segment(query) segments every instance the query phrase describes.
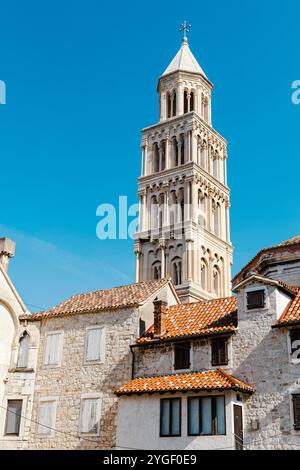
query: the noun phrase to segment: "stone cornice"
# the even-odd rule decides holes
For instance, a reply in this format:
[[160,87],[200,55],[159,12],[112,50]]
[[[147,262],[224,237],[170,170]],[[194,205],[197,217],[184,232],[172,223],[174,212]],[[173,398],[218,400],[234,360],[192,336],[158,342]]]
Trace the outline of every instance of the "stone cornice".
[[165,127],[169,132],[169,128],[175,124],[180,124],[188,126],[192,125],[196,122],[202,125],[206,130],[208,132],[212,134],[217,138],[221,140],[224,145],[227,145],[227,140],[220,135],[215,129],[206,122],[194,111],[165,120],[153,125],[146,127],[142,129],[142,138],[146,138],[145,133],[152,130],[163,131]]

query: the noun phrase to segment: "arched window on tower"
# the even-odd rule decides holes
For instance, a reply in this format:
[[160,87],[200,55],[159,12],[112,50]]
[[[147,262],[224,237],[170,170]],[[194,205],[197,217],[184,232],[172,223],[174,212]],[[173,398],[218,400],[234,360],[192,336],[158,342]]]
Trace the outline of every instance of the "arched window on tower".
[[158,145],[159,144],[155,143],[153,145],[153,172],[155,173],[159,171],[159,150]]
[[172,114],[171,115],[172,111],[172,98],[171,93],[167,93],[167,117],[170,118]]
[[174,91],[173,94],[173,117],[176,116],[177,98],[176,100],[176,91]]
[[199,191],[198,194],[198,222],[201,226],[202,227],[206,228],[206,195],[201,192],[203,191]]
[[185,158],[185,141],[183,133],[180,137],[179,146],[180,144],[180,160],[179,164],[184,164]]
[[166,155],[166,142],[164,141],[160,143],[161,147],[161,158],[160,171],[164,170],[165,169]]
[[184,92],[184,113],[188,113],[189,108],[188,107],[188,92],[186,89]]
[[216,151],[213,157],[212,168],[212,175],[216,178],[218,178],[218,165],[219,161],[218,154]]
[[201,260],[201,266],[200,264],[201,271],[200,275],[201,279],[200,280],[201,286],[203,290],[206,290],[208,285],[207,281],[208,269],[206,260],[203,257]]
[[200,166],[205,170],[207,170],[207,145],[206,141],[203,141],[201,145],[200,156]]
[[219,297],[221,296],[221,277],[219,268],[215,265],[213,268],[213,286],[214,292],[218,298]]
[[194,111],[195,101],[194,94],[193,90],[190,94],[190,104],[189,111]]
[[172,266],[172,280],[174,285],[177,286],[181,284],[182,282],[182,265],[181,258],[177,257],[173,259],[171,264]]
[[29,346],[30,339],[29,335],[25,330],[19,340],[19,348],[18,355],[17,368],[26,368],[28,364],[28,360]]
[[151,203],[150,210],[151,218],[151,222],[150,226],[151,230],[153,230],[157,228],[158,224],[158,207],[157,198],[155,195],[151,197]]
[[161,279],[161,263],[158,261],[156,261],[152,266],[153,274],[153,278],[154,280],[158,280]]

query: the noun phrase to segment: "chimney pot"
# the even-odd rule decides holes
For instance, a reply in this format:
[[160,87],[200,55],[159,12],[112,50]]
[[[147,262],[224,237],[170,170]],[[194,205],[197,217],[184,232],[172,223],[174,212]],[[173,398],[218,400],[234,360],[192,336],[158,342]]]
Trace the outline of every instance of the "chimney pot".
[[6,273],[8,270],[9,259],[13,257],[14,257],[15,251],[15,242],[9,239],[10,238],[2,237],[4,238],[0,238],[0,263],[3,269],[4,269]]

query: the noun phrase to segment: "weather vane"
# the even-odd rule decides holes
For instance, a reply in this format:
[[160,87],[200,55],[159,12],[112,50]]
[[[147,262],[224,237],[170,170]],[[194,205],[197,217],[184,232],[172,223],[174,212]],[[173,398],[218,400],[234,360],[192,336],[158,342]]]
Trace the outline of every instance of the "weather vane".
[[188,25],[186,21],[184,21],[181,25],[180,29],[179,30],[181,33],[183,30],[183,39],[187,39],[187,33],[189,33],[191,28],[191,26],[189,23]]

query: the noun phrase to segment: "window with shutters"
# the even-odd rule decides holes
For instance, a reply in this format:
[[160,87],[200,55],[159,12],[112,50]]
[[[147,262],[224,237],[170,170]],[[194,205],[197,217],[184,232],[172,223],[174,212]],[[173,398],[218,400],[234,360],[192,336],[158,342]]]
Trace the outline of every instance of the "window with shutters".
[[294,429],[296,430],[300,430],[300,393],[298,394],[293,394],[292,398],[293,402],[294,421]]
[[186,342],[182,343],[178,343],[174,345],[174,369],[176,370],[189,369],[190,367],[190,351],[191,347],[189,342]]
[[56,422],[56,418],[57,398],[46,398],[41,400],[39,404],[38,421],[38,433],[46,436],[54,434],[55,430]]
[[18,355],[17,368],[26,368],[28,365],[28,358],[29,348],[30,338],[27,332],[25,330],[19,340],[19,348]]
[[211,342],[211,350],[212,366],[227,365],[228,363],[228,339],[226,338],[219,338],[217,339],[213,339]]
[[225,396],[214,396],[212,397],[188,397],[188,435],[192,436],[201,435],[222,435],[226,434],[225,404]]
[[61,362],[62,351],[63,343],[63,332],[52,332],[46,334],[45,339],[44,363],[45,366],[59,366]]
[[296,328],[298,329],[292,329],[290,332],[290,344],[291,358],[293,362],[299,362],[300,360],[300,328]]
[[81,409],[80,432],[84,434],[94,434],[98,435],[100,428],[100,397],[88,397],[86,398],[82,398]]
[[85,362],[103,362],[105,358],[105,327],[93,326],[86,329],[85,353]]
[[262,289],[260,290],[256,290],[247,292],[247,309],[249,310],[253,309],[264,308],[265,306],[265,291],[266,290]]
[[181,436],[181,398],[173,398],[171,399],[161,399],[160,404],[160,437],[168,437]]
[[5,435],[13,435],[18,436],[20,432],[20,428],[22,409],[22,405],[23,401],[21,400],[8,400],[7,403],[6,419],[5,428]]

